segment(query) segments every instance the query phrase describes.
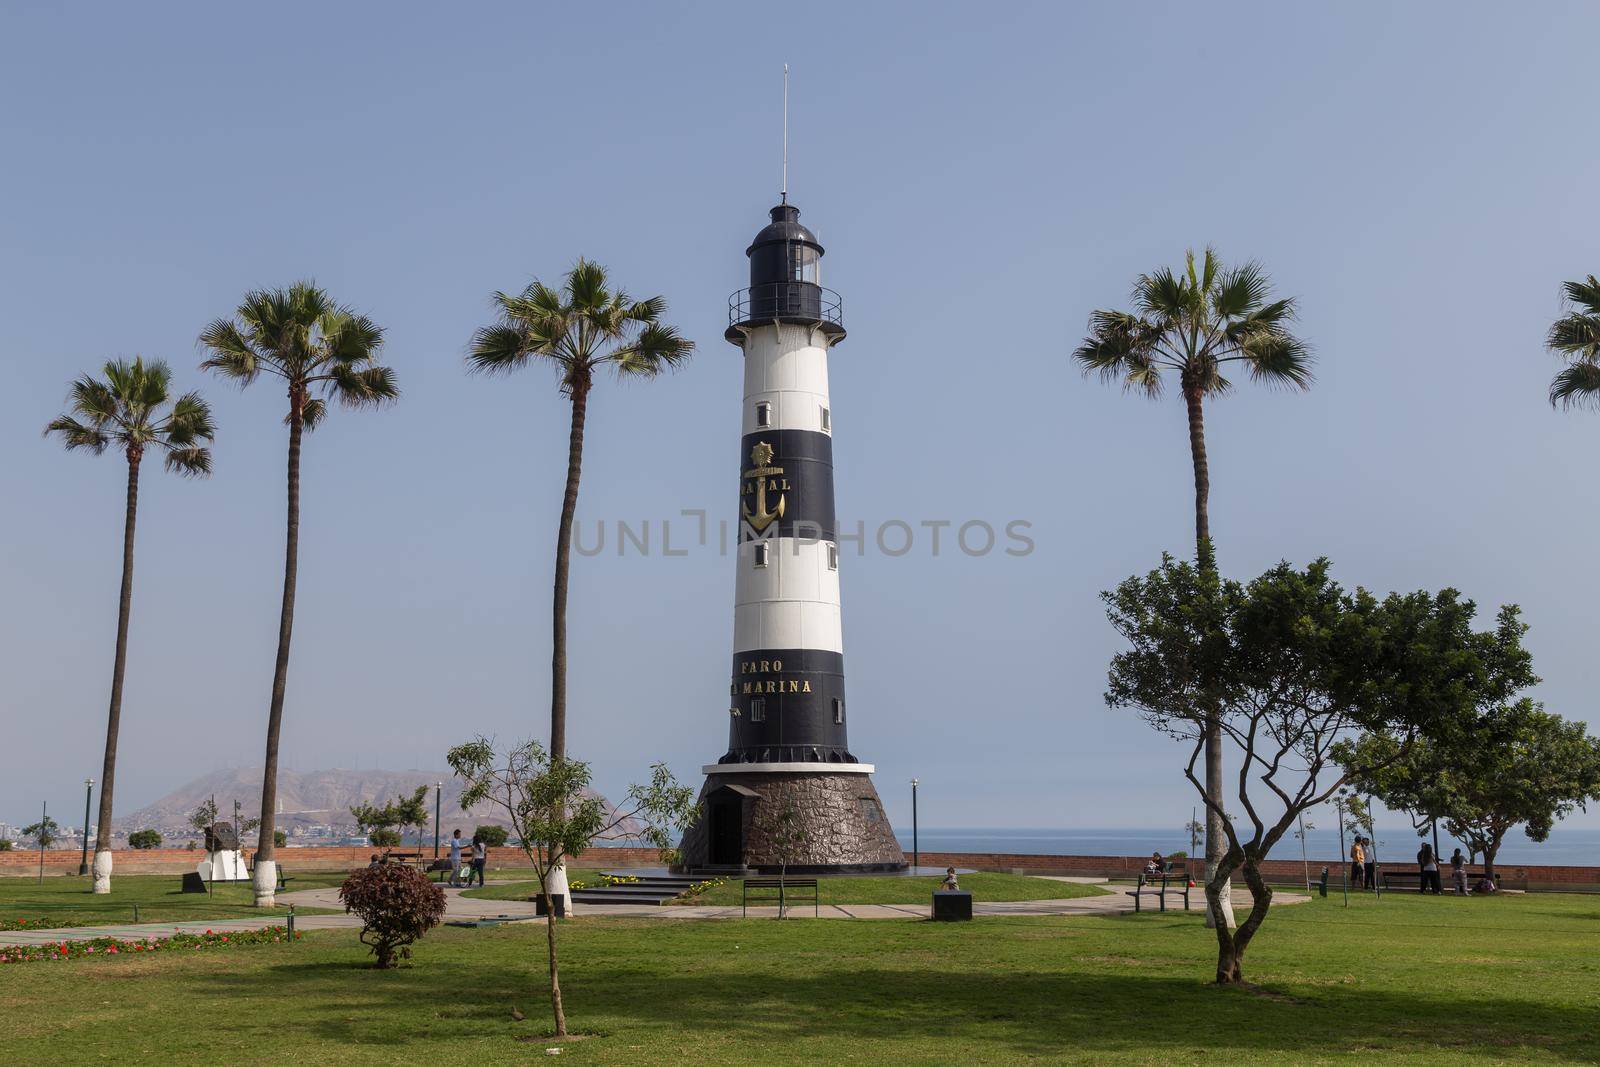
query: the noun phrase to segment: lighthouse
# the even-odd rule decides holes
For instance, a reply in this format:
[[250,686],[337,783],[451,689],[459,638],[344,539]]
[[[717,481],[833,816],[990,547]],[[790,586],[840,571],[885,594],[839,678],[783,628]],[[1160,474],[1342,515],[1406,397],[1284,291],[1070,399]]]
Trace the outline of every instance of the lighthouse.
[[840,559],[833,490],[835,429],[828,380],[828,354],[846,337],[839,294],[820,285],[823,248],[785,195],[747,249],[750,285],[731,296],[726,339],[743,352],[743,389],[738,464],[739,499],[731,676],[727,709],[728,745],[716,762],[703,768],[702,816],[682,841],[683,862],[690,868],[788,869],[803,872],[897,870],[907,866],[870,776],[875,768],[852,754],[846,737],[852,709],[846,697],[840,590]]

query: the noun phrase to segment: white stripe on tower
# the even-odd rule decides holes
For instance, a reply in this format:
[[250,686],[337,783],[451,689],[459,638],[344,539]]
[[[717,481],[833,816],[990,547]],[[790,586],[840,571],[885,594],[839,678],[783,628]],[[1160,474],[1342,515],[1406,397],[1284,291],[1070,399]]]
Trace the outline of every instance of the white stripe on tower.
[[[740,543],[736,584],[734,652],[783,649],[810,649],[843,653],[838,570],[828,564],[830,543],[808,538],[780,536],[767,539],[768,565],[755,567],[756,542]],[[749,330],[744,343],[745,362],[742,436],[782,430],[832,433],[827,371],[828,339],[820,330],[793,324],[769,324]],[[767,405],[767,425],[762,425],[761,405]]]

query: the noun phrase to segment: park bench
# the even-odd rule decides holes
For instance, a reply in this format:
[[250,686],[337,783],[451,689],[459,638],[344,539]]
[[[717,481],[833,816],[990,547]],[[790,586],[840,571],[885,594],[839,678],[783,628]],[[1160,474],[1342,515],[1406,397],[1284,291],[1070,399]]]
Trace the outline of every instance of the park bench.
[[1147,893],[1153,894],[1157,897],[1160,912],[1167,910],[1167,893],[1181,894],[1185,911],[1190,910],[1190,880],[1186,869],[1175,862],[1168,861],[1159,874],[1143,872],[1139,875],[1135,889],[1124,894],[1134,897],[1136,913],[1142,911],[1142,896]]
[[799,903],[812,902],[814,907],[814,917],[820,917],[819,886],[816,878],[748,878],[743,880],[743,886],[741,910],[742,918],[747,912],[748,904],[753,900],[759,903],[767,901],[779,902],[786,908],[793,900],[795,889],[809,890],[809,898],[802,893]]
[[[1380,878],[1383,889],[1420,891],[1421,875],[1419,868],[1412,866],[1395,869],[1382,869]],[[1440,873],[1442,890],[1447,894],[1453,892],[1452,876],[1449,866],[1446,864],[1441,866]],[[1484,869],[1467,867],[1465,871],[1468,888],[1475,887],[1485,874]]]

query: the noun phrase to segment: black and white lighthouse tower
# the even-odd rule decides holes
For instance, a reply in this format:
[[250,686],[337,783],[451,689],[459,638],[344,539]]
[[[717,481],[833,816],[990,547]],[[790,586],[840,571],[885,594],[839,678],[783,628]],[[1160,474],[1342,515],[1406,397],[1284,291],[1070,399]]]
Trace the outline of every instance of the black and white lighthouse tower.
[[740,491],[728,747],[716,763],[705,767],[701,821],[683,838],[684,863],[691,867],[724,866],[812,871],[902,869],[906,864],[870,777],[874,766],[860,761],[849,749],[840,594],[840,567],[833,488],[834,423],[828,384],[828,352],[845,338],[840,296],[819,283],[823,249],[785,196],[749,246],[750,285],[731,296],[726,338],[743,352],[744,380],[738,467]]

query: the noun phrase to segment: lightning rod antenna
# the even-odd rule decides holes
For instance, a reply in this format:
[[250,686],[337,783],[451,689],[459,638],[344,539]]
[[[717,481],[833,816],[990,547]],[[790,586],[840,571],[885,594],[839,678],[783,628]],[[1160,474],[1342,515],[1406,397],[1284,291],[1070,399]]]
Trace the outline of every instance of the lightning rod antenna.
[[787,205],[788,147],[788,108],[789,86],[789,66],[786,62],[784,66],[783,93],[783,139],[782,143],[783,155],[781,198],[781,203]]

